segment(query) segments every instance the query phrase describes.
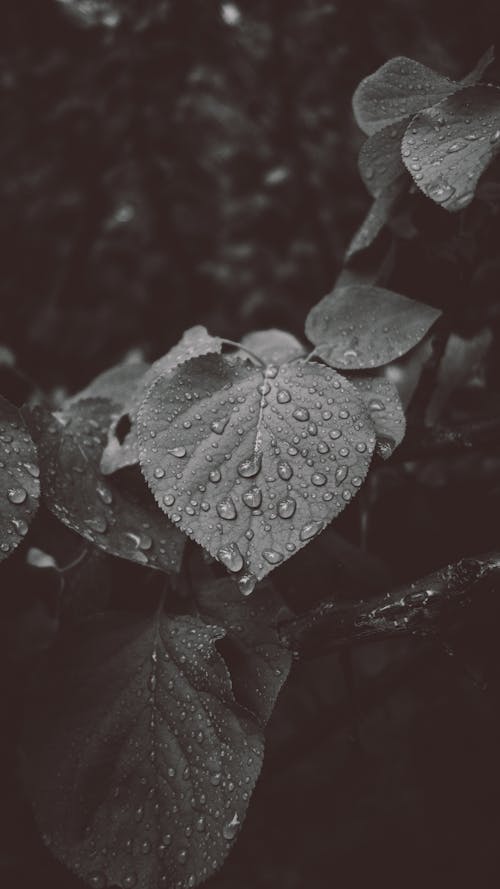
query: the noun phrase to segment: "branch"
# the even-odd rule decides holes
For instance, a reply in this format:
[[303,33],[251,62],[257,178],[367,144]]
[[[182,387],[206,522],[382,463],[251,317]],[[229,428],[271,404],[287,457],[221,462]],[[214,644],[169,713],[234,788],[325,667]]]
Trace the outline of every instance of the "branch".
[[344,645],[375,639],[379,640],[401,635],[425,635],[436,630],[442,621],[449,621],[457,612],[458,608],[470,602],[472,589],[477,582],[497,573],[500,578],[500,551],[472,558],[466,558],[430,574],[406,586],[401,586],[382,597],[340,605],[333,600],[326,601],[310,611],[282,623],[278,628],[282,643],[300,657],[313,657],[322,655]]

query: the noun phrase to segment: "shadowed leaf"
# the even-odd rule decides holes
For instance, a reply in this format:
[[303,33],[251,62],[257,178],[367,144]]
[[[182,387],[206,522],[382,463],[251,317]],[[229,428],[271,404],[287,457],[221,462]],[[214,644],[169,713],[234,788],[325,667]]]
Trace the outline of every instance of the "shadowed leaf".
[[407,124],[405,120],[396,124],[391,124],[368,138],[362,145],[358,160],[358,165],[361,176],[366,187],[373,197],[378,197],[406,172],[401,157],[401,143]]
[[[304,354],[305,350],[303,345],[291,334],[285,331],[273,328],[267,330],[251,332],[241,340],[241,344],[261,358],[267,364],[271,363],[280,364],[291,360]],[[238,357],[244,359],[248,356],[242,351],[237,353]]]
[[324,297],[311,311],[306,320],[306,335],[316,346],[318,355],[332,367],[352,369],[366,369],[384,365],[406,353],[422,339],[441,313],[437,309],[383,288],[359,285],[336,290]]
[[365,374],[359,375],[351,375],[350,380],[365,403],[375,429],[377,441],[376,452],[384,459],[388,459],[404,438],[406,427],[405,415],[398,392],[391,382],[383,377]]
[[357,492],[367,472],[375,441],[372,424],[354,388],[334,371],[317,364],[270,365],[264,370],[236,360],[230,364],[218,355],[195,359],[167,376],[160,378],[151,388],[140,409],[138,425],[141,467],[157,501],[174,522],[238,576],[241,590],[251,593],[256,579],[260,579],[313,538],[329,522],[340,513]]
[[407,129],[402,142],[402,154],[404,163],[418,186],[427,197],[451,212],[455,212],[467,206],[473,199],[476,185],[481,175],[500,150],[500,88],[479,84],[468,88],[414,117]]
[[357,253],[369,247],[389,220],[397,204],[407,185],[407,175],[400,177],[382,190],[373,203],[361,225],[353,237],[346,251],[346,262]]
[[61,638],[39,674],[28,706],[23,759],[26,781],[38,824],[51,851],[92,887],[116,886],[143,889],[174,886],[191,889],[203,881],[222,865],[241,827],[263,759],[263,739],[255,719],[234,701],[229,672],[216,647],[225,631],[194,617],[158,614],[150,618],[111,613],[86,620]]
[[158,510],[146,491],[140,500],[120,486],[116,481],[103,478],[99,470],[99,464],[113,405],[106,400],[94,399],[75,403],[56,416],[37,408],[31,414],[30,427],[37,443],[44,486],[43,495],[48,507],[60,521],[108,553],[168,572],[179,570],[184,544],[183,536]]
[[290,614],[280,596],[267,584],[257,589],[250,600],[243,599],[236,584],[229,579],[220,579],[202,588],[197,594],[197,601],[203,617],[212,620],[226,630],[226,637],[233,645],[234,656],[229,660],[233,690],[237,700],[258,717],[260,724],[265,725],[270,718],[280,691],[286,681],[291,665],[291,654],[281,643],[276,627],[279,621],[285,620]]
[[0,395],[0,561],[8,557],[25,537],[31,522],[38,508],[40,489],[38,461],[36,449],[24,419],[18,409]]
[[149,368],[149,364],[141,361],[132,363],[123,363],[113,367],[96,377],[89,385],[66,401],[66,406],[82,400],[97,398],[107,399],[120,408],[128,402],[139,381]]

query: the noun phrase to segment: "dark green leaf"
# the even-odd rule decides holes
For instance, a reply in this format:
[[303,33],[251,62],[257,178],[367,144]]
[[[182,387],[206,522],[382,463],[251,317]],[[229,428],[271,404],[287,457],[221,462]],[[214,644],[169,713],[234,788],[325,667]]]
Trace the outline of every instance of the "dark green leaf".
[[357,392],[343,377],[320,365],[301,362],[279,367],[272,365],[262,369],[236,359],[230,364],[219,356],[208,356],[194,360],[158,380],[151,388],[140,409],[138,426],[141,468],[160,506],[166,511],[174,522],[232,571],[240,575],[240,588],[248,593],[256,582],[313,538],[329,522],[338,515],[357,492],[367,472],[375,442],[372,425]]
[[[248,334],[241,341],[241,345],[245,347],[255,354],[267,364],[271,363],[280,364],[291,360],[306,353],[303,346],[291,333],[273,328],[268,330],[256,331]],[[248,356],[242,351],[237,353],[239,357],[244,359]]]
[[438,106],[426,110],[416,116],[407,128],[402,144],[403,161],[418,186],[426,196],[449,211],[455,212],[464,208],[472,201],[478,180],[500,149],[500,89],[492,86],[480,85],[467,88],[441,102]]
[[306,320],[306,335],[316,346],[317,354],[332,367],[353,369],[366,369],[384,365],[406,353],[422,339],[441,313],[437,309],[383,288],[359,285],[336,290],[324,297],[311,311]]
[[63,636],[38,676],[28,707],[24,749],[24,773],[38,824],[51,851],[94,889],[113,885],[141,889],[156,887],[194,888],[222,865],[242,824],[263,760],[263,739],[255,719],[234,701],[229,672],[216,646],[225,631],[194,617],[157,614],[151,618],[109,613],[85,621]]
[[397,124],[392,124],[369,137],[362,145],[358,160],[358,165],[361,176],[366,187],[373,197],[378,197],[406,172],[401,157],[401,141],[406,129],[407,123],[405,119]]
[[361,225],[353,237],[346,251],[346,261],[350,260],[355,254],[368,248],[372,244],[383,228],[388,222],[397,204],[407,185],[407,175],[400,177],[385,188],[373,202],[371,207]]
[[72,404],[78,401],[99,398],[107,399],[120,408],[127,404],[131,397],[131,392],[135,391],[140,380],[149,368],[149,364],[139,361],[132,363],[123,363],[113,367],[99,375],[85,388],[71,397],[65,404]]
[[109,553],[151,567],[170,572],[179,570],[184,544],[183,536],[158,510],[146,491],[140,500],[120,486],[116,481],[102,478],[99,465],[113,406],[106,400],[94,399],[75,403],[56,416],[37,408],[33,413],[30,425],[38,446],[43,482],[43,495],[50,510],[67,526]]
[[384,459],[388,459],[404,438],[406,427],[406,422],[403,407],[396,387],[388,380],[381,376],[374,376],[366,374],[356,374],[351,376],[350,380],[365,403],[375,429],[377,441],[376,450]]
[[[170,371],[191,358],[210,353],[220,353],[222,346],[222,340],[209,334],[205,327],[198,325],[185,331],[179,343],[163,356],[152,364],[147,371],[127,395],[122,404],[123,408],[122,414],[113,419],[108,434],[108,439],[102,455],[101,470],[104,474],[110,474],[124,467],[138,464],[138,446],[136,424],[137,411],[149,388],[159,376]],[[119,425],[124,418],[128,418],[130,427],[123,439],[118,437]]]
[[432,106],[461,88],[459,84],[423,65],[407,57],[397,57],[388,61],[373,73],[362,80],[353,95],[353,111],[359,127],[368,135],[408,118],[425,108]]
[[36,449],[24,419],[16,407],[0,395],[0,561],[8,557],[24,538],[38,507],[40,492],[39,471]]
[[226,630],[226,638],[232,642],[234,654],[229,663],[232,679],[232,686],[237,700],[258,717],[260,724],[265,725],[270,718],[280,691],[286,681],[291,665],[291,654],[280,641],[276,626],[290,615],[280,596],[267,584],[255,591],[251,600],[243,599],[236,584],[231,579],[220,579],[202,588],[197,594],[197,600],[203,617],[208,618]]

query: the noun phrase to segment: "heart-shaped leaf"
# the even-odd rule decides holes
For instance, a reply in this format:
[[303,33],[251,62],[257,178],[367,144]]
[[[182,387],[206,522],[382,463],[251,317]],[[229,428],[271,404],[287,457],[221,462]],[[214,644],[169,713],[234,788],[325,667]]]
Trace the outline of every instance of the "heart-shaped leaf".
[[18,409],[0,395],[0,561],[8,557],[24,538],[38,507],[40,491],[38,460],[35,446],[25,422]]
[[408,118],[425,108],[432,106],[461,88],[460,84],[407,57],[395,57],[384,64],[372,74],[362,80],[354,93],[352,102],[354,114],[359,127],[368,135]]
[[234,701],[229,672],[216,647],[225,631],[190,616],[170,617],[160,612],[151,618],[109,613],[84,621],[61,638],[38,675],[28,706],[24,746],[24,773],[38,824],[51,851],[94,889],[110,886],[139,889],[171,886],[192,889],[221,867],[240,829],[263,759],[263,738],[256,720]]
[[[272,328],[267,330],[257,331],[247,334],[241,341],[241,345],[255,354],[265,363],[281,364],[305,354],[305,350],[302,344],[290,333],[276,328]],[[247,357],[243,350],[236,354],[243,359]]]
[[413,119],[407,129],[402,142],[402,155],[404,163],[418,186],[426,196],[449,211],[455,212],[467,206],[473,199],[476,185],[481,175],[500,150],[500,89],[493,86],[480,85],[467,88],[448,98],[435,107],[422,112]]
[[365,403],[375,429],[377,441],[376,446],[377,453],[385,459],[389,458],[403,439],[406,431],[406,422],[403,407],[396,387],[384,377],[365,374],[353,374],[349,379]]
[[[136,424],[137,411],[149,388],[159,376],[170,371],[191,358],[210,353],[219,353],[222,348],[222,340],[209,334],[205,327],[198,325],[186,330],[179,343],[149,367],[123,401],[121,415],[114,418],[108,433],[108,439],[102,455],[101,470],[104,474],[110,474],[122,468],[138,464],[138,446]],[[128,421],[129,428],[123,437],[119,437],[119,428],[125,417]]]
[[154,383],[140,408],[138,426],[141,467],[158,503],[180,527],[232,571],[240,574],[240,589],[250,593],[255,583],[314,537],[329,522],[337,516],[358,491],[367,472],[375,442],[372,424],[353,386],[327,367],[301,362],[262,369],[236,359],[230,363],[220,356],[208,356],[192,360]]
[[140,500],[113,480],[104,479],[98,469],[113,406],[109,401],[94,399],[75,403],[56,416],[37,408],[31,414],[30,427],[37,443],[43,480],[43,494],[48,507],[60,521],[108,553],[168,572],[179,571],[185,541],[182,534],[160,513],[146,491]]
[[400,357],[412,348],[422,339],[441,313],[437,309],[383,288],[362,285],[337,289],[323,298],[311,311],[306,320],[306,335],[316,347],[317,354],[333,368],[366,369],[384,365]]
[[[226,640],[233,645],[233,656],[230,661],[233,690],[238,701],[259,718],[260,724],[265,725],[270,718],[280,691],[286,681],[291,665],[291,653],[282,644],[276,628],[278,622],[286,619],[290,614],[283,601],[270,584],[265,584],[254,592],[251,600],[243,599],[236,584],[230,579],[223,578],[203,587],[196,595],[201,614],[226,630]],[[230,649],[225,655],[227,660],[231,653]]]

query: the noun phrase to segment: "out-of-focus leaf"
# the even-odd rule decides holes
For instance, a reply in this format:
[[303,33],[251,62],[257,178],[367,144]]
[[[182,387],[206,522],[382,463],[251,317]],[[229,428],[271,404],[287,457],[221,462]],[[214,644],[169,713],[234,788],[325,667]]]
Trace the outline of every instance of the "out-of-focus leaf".
[[94,399],[75,403],[56,416],[37,408],[31,414],[30,427],[37,444],[44,483],[43,494],[48,507],[60,521],[110,554],[131,560],[143,565],[171,572],[179,571],[185,541],[179,531],[167,520],[151,500],[147,491],[140,500],[113,480],[104,479],[98,469],[113,405],[105,400]]
[[361,400],[349,382],[322,365],[301,362],[262,369],[237,360],[228,363],[221,356],[208,356],[193,360],[158,380],[150,389],[140,409],[138,427],[141,467],[159,505],[169,514],[169,518],[239,577],[241,591],[252,592],[256,579],[261,579],[315,536],[354,498],[366,475],[375,443],[372,424]]
[[401,157],[401,142],[407,126],[406,120],[396,124],[392,124],[370,136],[362,145],[358,160],[358,167],[365,186],[375,199],[380,195],[406,172]]
[[440,364],[435,386],[426,413],[426,425],[433,425],[441,416],[451,395],[467,382],[474,370],[490,348],[493,340],[492,330],[485,328],[471,338],[465,339],[459,335],[452,333],[447,342],[446,349]]
[[370,247],[383,228],[387,224],[398,201],[404,191],[407,184],[407,179],[406,175],[398,178],[380,192],[373,202],[371,207],[361,225],[353,237],[346,251],[346,261],[350,260],[355,254]]
[[500,150],[500,88],[488,85],[478,85],[462,89],[458,94],[448,97],[438,105],[421,112],[410,123],[403,138],[402,155],[404,163],[418,186],[426,196],[449,211],[455,212],[464,208],[473,200],[476,185],[481,175]]
[[261,724],[265,725],[270,718],[280,691],[286,680],[291,666],[291,654],[281,643],[276,627],[280,620],[285,620],[290,614],[280,596],[267,584],[255,590],[251,600],[243,599],[236,584],[232,580],[223,578],[215,581],[198,591],[197,600],[202,616],[209,619],[225,629],[227,638],[232,644],[233,657],[225,650],[225,656],[230,666],[233,690],[237,700],[258,717]]
[[318,355],[332,367],[352,369],[366,369],[384,365],[403,355],[418,343],[441,314],[439,310],[383,288],[359,285],[336,290],[323,298],[311,311],[306,320],[306,336],[315,344]]
[[40,668],[27,711],[23,757],[25,778],[38,823],[49,849],[91,887],[119,886],[140,889],[173,886],[192,889],[222,865],[239,831],[262,763],[263,740],[257,721],[234,701],[229,672],[216,646],[225,631],[192,616],[170,617],[161,612],[148,619],[128,614],[109,613],[86,620],[66,633],[50,653],[45,668]]
[[376,376],[365,374],[353,374],[349,379],[365,403],[375,429],[377,441],[376,452],[385,459],[389,458],[404,438],[406,427],[405,415],[397,390],[390,381],[382,376]]
[[85,388],[71,397],[65,404],[73,404],[79,401],[97,398],[107,399],[120,408],[130,400],[131,394],[137,388],[137,384],[149,368],[149,364],[141,361],[130,363],[123,363],[110,368],[99,375]]
[[460,81],[460,85],[463,87],[473,85],[479,82],[487,68],[495,61],[495,55],[494,46],[490,46],[479,59],[474,68],[469,74]]
[[25,421],[18,409],[0,395],[0,561],[8,557],[25,537],[38,507],[40,494],[39,469],[36,449]]

